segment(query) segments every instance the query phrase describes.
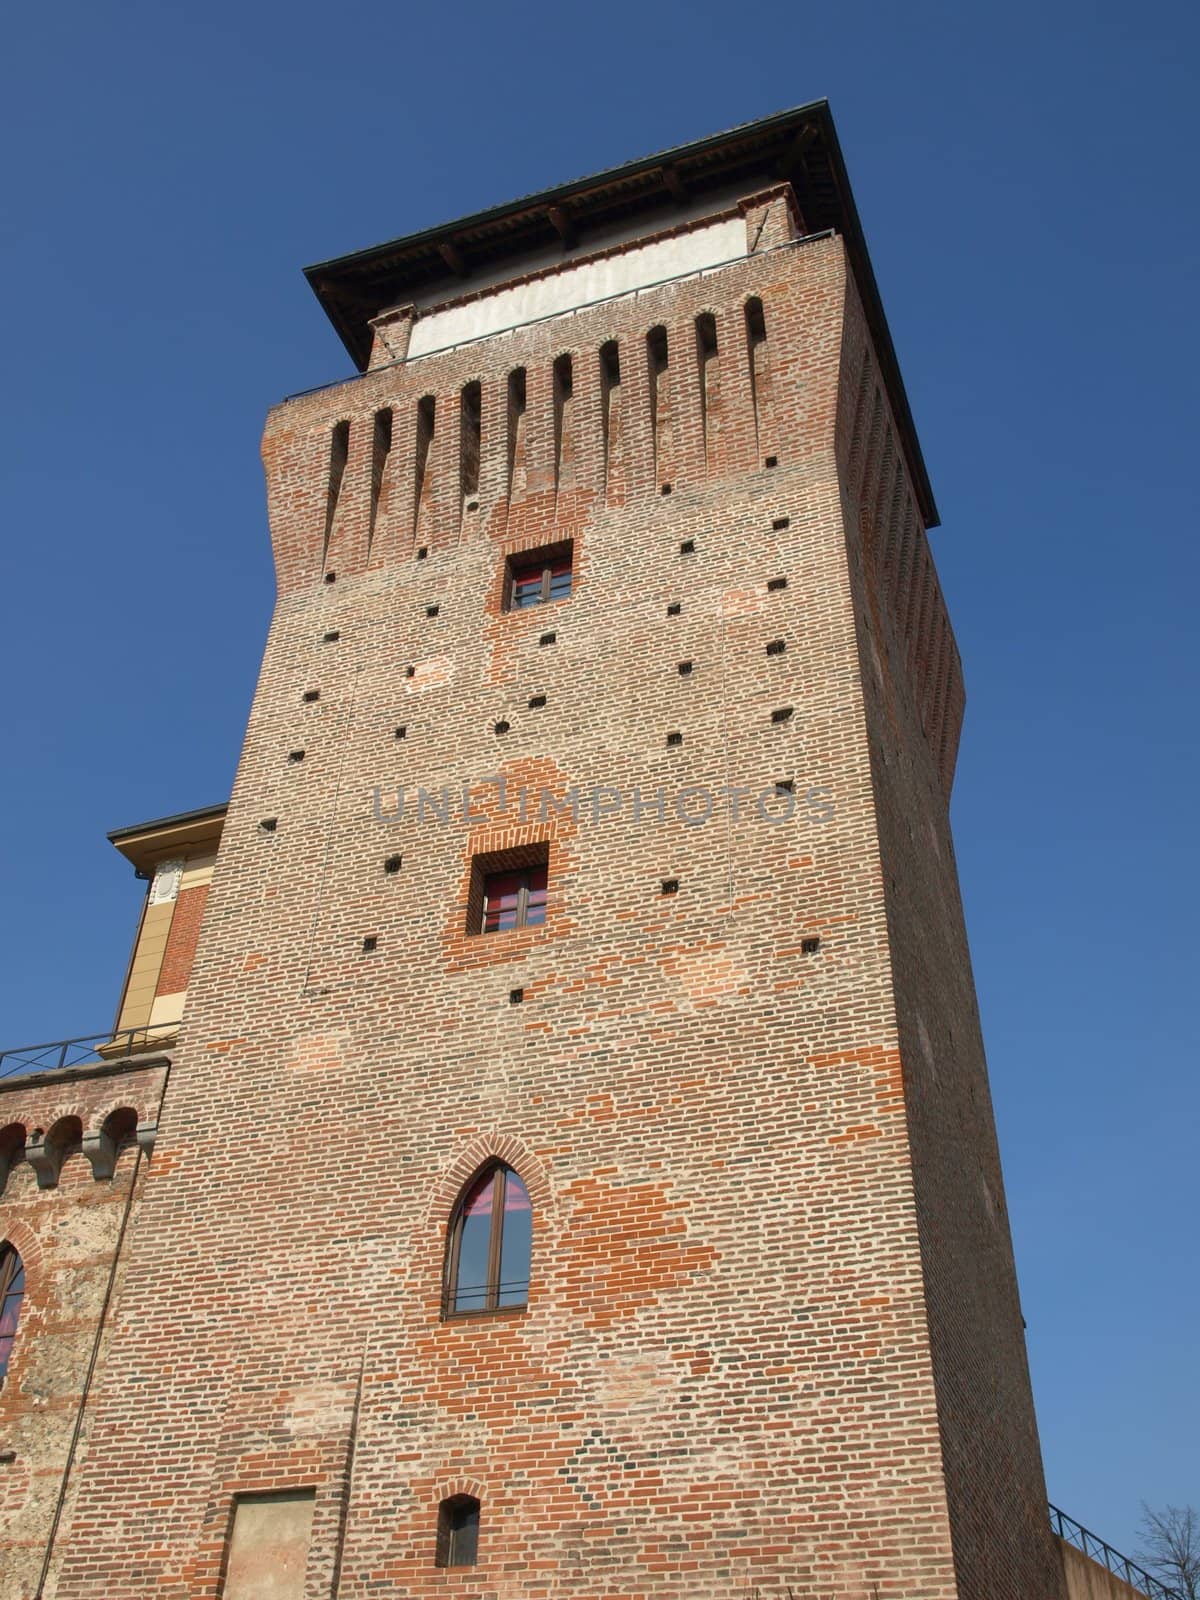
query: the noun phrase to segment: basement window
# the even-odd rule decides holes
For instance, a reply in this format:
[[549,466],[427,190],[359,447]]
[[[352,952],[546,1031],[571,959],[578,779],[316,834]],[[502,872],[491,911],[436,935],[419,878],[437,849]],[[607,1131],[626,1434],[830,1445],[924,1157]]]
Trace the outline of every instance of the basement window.
[[506,610],[519,610],[569,597],[572,590],[573,547],[569,541],[511,557],[507,563],[506,586]]

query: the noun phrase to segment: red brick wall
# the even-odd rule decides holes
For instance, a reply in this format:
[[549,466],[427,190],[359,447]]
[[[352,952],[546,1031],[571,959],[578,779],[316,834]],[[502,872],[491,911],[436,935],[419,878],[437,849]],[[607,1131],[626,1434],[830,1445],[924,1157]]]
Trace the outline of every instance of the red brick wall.
[[[882,854],[904,1094],[907,1111],[933,1361],[960,1594],[1056,1597],[1062,1589],[1061,1563],[1045,1512],[1046,1499],[997,1143],[949,822],[949,786],[963,700],[957,658],[924,531],[912,518],[912,497],[902,472],[895,481],[887,468],[899,457],[885,401],[880,429],[856,439],[850,385],[844,382],[841,435],[850,559],[860,628],[861,676],[866,692],[879,843]],[[849,286],[842,374],[866,374],[869,393],[875,364],[858,297]]]
[[176,900],[156,992],[160,995],[174,994],[187,989],[209,891],[209,885],[205,884],[181,890]]
[[[162,1065],[134,1070],[52,1074],[0,1084],[0,1242],[15,1246],[25,1266],[26,1288],[10,1365],[0,1389],[0,1452],[14,1451],[15,1459],[0,1466],[0,1600],[21,1600],[35,1593],[113,1267],[114,1256],[139,1158],[135,1144],[119,1154],[114,1175],[98,1179],[80,1145],[82,1135],[99,1130],[113,1114],[127,1108],[130,1122],[154,1123],[165,1077]],[[52,1186],[44,1189],[22,1152],[47,1146],[54,1154],[42,1177]]]
[[[936,1237],[927,1220],[944,1191],[914,1175],[913,1139],[927,1152],[941,1131],[913,1119],[893,989],[892,825],[878,807],[856,609],[835,446],[845,309],[844,253],[836,238],[783,250],[290,402],[271,414],[263,447],[281,592],[213,884],[172,1091],[60,1563],[59,1600],[116,1593],[179,1600],[216,1595],[232,1497],[239,1489],[316,1486],[309,1595],[377,1594],[707,1600],[739,1593],[946,1600],[959,1593],[1030,1599],[1025,1566],[992,1570],[983,1589],[950,1530],[970,1496],[939,1399],[945,1388]],[[377,821],[371,794],[495,776],[621,790],[796,782],[796,818],[784,827],[722,809],[706,827],[624,818],[513,822],[477,789],[478,822]],[[495,1153],[519,1169],[535,1205],[533,1281],[525,1313],[441,1321],[445,1225],[466,1176]],[[551,912],[545,928],[491,939],[466,935],[471,855],[546,836],[551,840]],[[499,610],[505,555],[562,537],[575,540],[577,585],[569,602],[516,615]],[[457,1573],[433,1566],[437,1502],[460,1489],[482,1499],[481,1566]],[[751,402],[742,305],[764,300],[776,469],[765,469]],[[644,336],[662,322],[670,340],[671,495],[659,493]],[[614,337],[621,347],[622,483],[606,490],[601,464],[599,347]],[[456,396],[477,378],[484,394],[478,511],[460,510]],[[695,317],[715,316],[720,366],[720,451],[702,439]],[[526,496],[507,503],[506,378],[527,367]],[[555,489],[552,363],[574,355],[572,478]],[[419,397],[438,397],[419,531],[412,455]],[[374,412],[393,407],[393,446],[373,515]],[[946,1002],[972,1014],[964,947],[947,944]],[[332,431],[349,418],[349,455],[333,515],[327,490]],[[1023,1366],[1005,1377],[1027,1417]],[[993,1160],[984,1106],[971,1128]],[[1041,1485],[1025,1475],[1027,1517]]]

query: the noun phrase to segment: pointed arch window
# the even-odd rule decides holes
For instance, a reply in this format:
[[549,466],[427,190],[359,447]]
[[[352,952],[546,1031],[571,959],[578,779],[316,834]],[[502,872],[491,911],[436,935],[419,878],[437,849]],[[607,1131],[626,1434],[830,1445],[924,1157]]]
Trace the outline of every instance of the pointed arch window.
[[25,1285],[24,1267],[18,1252],[11,1246],[5,1246],[0,1251],[0,1383],[6,1373],[16,1333]]
[[456,1206],[451,1225],[448,1256],[445,1307],[447,1315],[491,1311],[524,1306],[528,1297],[532,1242],[532,1210],[527,1189],[516,1171],[497,1161],[486,1166],[471,1180]]

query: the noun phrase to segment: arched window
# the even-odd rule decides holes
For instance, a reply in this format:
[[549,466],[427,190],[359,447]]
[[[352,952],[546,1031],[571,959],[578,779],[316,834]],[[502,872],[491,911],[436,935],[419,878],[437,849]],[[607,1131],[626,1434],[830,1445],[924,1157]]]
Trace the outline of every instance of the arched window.
[[480,1503],[475,1497],[463,1494],[443,1500],[439,1507],[436,1564],[442,1567],[476,1566],[478,1559]]
[[23,1264],[17,1251],[11,1246],[0,1247],[0,1383],[4,1379],[16,1333],[25,1284]]
[[532,1213],[528,1193],[518,1173],[496,1161],[488,1165],[471,1180],[455,1208],[450,1233],[445,1304],[449,1314],[524,1306],[528,1297],[532,1239]]

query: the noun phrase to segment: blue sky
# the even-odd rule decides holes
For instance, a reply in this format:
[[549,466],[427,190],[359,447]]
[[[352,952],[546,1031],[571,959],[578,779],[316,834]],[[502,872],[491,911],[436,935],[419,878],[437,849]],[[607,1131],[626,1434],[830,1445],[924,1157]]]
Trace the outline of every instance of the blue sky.
[[99,1030],[111,1020],[141,891],[103,836],[109,828],[223,799],[230,786],[273,596],[257,443],[267,406],[285,393],[343,375],[348,362],[299,273],[302,266],[811,99],[830,98],[943,518],[934,543],[965,663],[970,698],[953,815],[994,1086],[1050,1497],[1122,1548],[1132,1548],[1139,1500],[1200,1503],[1196,1353],[1196,858],[1195,473],[1197,406],[1196,12],[1182,4],[790,5],[645,4],[406,7],[338,12],[311,4],[98,7],[69,1],[9,14],[0,95],[6,163],[3,232],[7,365],[0,470],[6,541],[2,1046]]

